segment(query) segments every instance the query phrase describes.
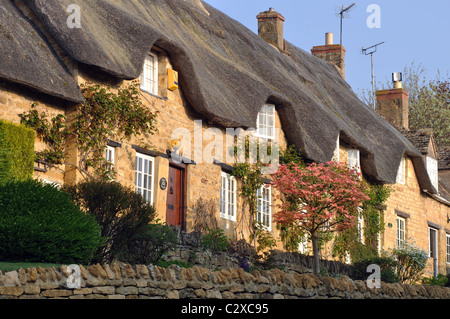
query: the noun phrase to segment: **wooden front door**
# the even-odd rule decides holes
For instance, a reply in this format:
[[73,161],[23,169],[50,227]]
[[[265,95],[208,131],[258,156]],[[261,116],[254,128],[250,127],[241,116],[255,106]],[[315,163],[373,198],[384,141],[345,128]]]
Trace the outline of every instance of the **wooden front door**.
[[183,230],[184,222],[184,175],[185,171],[181,168],[173,166],[169,166],[169,171],[167,191],[166,221],[168,225],[180,226]]

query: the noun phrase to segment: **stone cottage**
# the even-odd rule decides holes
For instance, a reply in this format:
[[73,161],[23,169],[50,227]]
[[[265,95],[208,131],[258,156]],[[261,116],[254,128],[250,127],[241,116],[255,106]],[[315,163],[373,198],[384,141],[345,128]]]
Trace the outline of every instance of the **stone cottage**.
[[[396,241],[411,237],[423,248],[430,252],[430,271],[444,273],[450,259],[450,246],[448,225],[449,203],[441,194],[431,169],[422,152],[403,134],[360,100],[345,81],[345,48],[332,43],[329,34],[325,46],[314,47],[311,54],[288,42],[283,35],[284,16],[272,9],[257,15],[258,35],[201,0],[154,0],[150,1],[80,0],[74,7],[71,0],[4,0],[0,7],[0,118],[19,124],[19,114],[29,110],[33,102],[39,102],[39,110],[54,116],[58,114],[70,115],[76,105],[84,101],[79,86],[87,81],[102,84],[113,83],[117,86],[127,85],[131,81],[140,80],[141,99],[145,106],[158,112],[157,133],[144,143],[138,138],[127,141],[110,141],[105,155],[115,168],[118,182],[133,187],[155,205],[159,216],[168,223],[189,231],[194,228],[196,203],[202,198],[216,203],[215,217],[228,236],[236,238],[248,236],[244,225],[248,219],[238,192],[239,185],[231,173],[233,167],[226,141],[240,129],[253,132],[260,140],[275,142],[282,148],[293,144],[309,161],[326,162],[336,158],[360,169],[365,179],[372,183],[392,184],[396,189],[386,206],[385,231],[378,244],[384,249],[392,247]],[[36,176],[50,182],[61,184],[80,181],[79,173],[69,165],[55,169],[47,169],[44,163],[36,163]],[[270,187],[261,187],[257,220],[277,236],[276,226],[272,223],[273,193]],[[430,158],[438,161],[437,150],[431,149]],[[37,139],[36,152],[46,147]],[[78,156],[75,149],[70,156]]]

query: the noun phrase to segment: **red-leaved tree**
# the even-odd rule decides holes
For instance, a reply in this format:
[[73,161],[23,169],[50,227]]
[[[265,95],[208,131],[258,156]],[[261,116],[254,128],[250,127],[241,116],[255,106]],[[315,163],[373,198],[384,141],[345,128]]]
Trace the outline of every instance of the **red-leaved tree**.
[[367,187],[356,171],[348,169],[345,165],[334,162],[323,164],[314,163],[306,166],[297,164],[281,165],[274,176],[273,185],[278,191],[278,197],[281,203],[277,205],[278,210],[274,217],[275,222],[281,225],[288,226],[296,225],[308,233],[313,245],[314,267],[314,273],[320,273],[319,241],[324,234],[344,230],[354,226],[357,219],[357,207],[370,198],[366,195]]

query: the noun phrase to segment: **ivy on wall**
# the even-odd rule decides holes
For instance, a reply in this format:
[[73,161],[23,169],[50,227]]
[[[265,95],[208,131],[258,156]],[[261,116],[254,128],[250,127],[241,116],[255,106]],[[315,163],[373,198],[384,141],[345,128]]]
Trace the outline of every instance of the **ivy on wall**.
[[11,180],[25,180],[33,177],[35,156],[34,151],[35,133],[34,131],[23,126],[0,120],[0,182]]
[[[135,81],[126,87],[116,89],[111,87],[89,83],[81,85],[81,91],[86,101],[76,106],[75,111],[69,122],[68,118],[64,115],[59,115],[50,119],[47,113],[43,112],[39,113],[36,108],[37,103],[33,104],[30,111],[20,114],[21,122],[27,126],[34,129],[47,146],[47,150],[37,153],[38,159],[45,161],[51,168],[63,164],[74,166],[86,178],[112,179],[114,172],[114,167],[106,162],[105,153],[109,139],[116,139],[120,141],[124,139],[129,139],[133,136],[143,136],[147,138],[156,131],[155,127],[157,114],[144,106],[139,97],[139,83]],[[76,143],[78,158],[76,162],[67,162],[67,152],[71,141]]]

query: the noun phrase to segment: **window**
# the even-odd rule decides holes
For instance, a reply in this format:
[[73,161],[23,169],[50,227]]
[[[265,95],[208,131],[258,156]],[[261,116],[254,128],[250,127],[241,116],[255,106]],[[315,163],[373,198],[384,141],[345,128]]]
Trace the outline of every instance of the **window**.
[[221,179],[220,200],[220,214],[221,218],[227,219],[229,220],[236,221],[236,178],[222,171]]
[[142,90],[155,95],[158,95],[158,56],[152,53],[150,53],[146,58],[144,64],[143,70],[140,77],[141,85],[141,90]]
[[275,105],[269,104],[265,104],[261,110],[258,114],[257,127],[256,136],[263,138],[271,139],[275,139]]
[[431,181],[436,190],[438,189],[438,167],[437,160],[430,157],[427,157],[427,170]]
[[146,200],[152,204],[153,203],[154,165],[154,158],[149,156],[137,153],[136,157],[135,168],[135,188],[137,193],[142,195],[144,198]]
[[112,169],[113,169],[115,161],[115,148],[111,146],[107,146],[105,159],[106,159],[107,162],[109,167],[107,168]]
[[261,223],[263,225],[269,230],[271,229],[271,193],[271,186],[267,187],[266,186],[262,186],[257,192],[257,208],[256,221]]
[[350,169],[354,169],[358,171],[359,173],[360,169],[360,155],[359,150],[353,149],[347,151],[348,155],[348,166]]
[[450,235],[448,234],[446,234],[446,262],[450,264]]
[[406,161],[405,157],[402,157],[398,170],[396,180],[397,183],[401,184],[405,184],[406,180]]
[[403,247],[405,242],[405,228],[406,222],[405,218],[398,216],[397,217],[397,237],[396,239],[397,247]]
[[358,212],[358,215],[357,226],[359,237],[360,242],[364,244],[364,224],[363,209],[359,207],[357,208]]
[[340,153],[339,155],[340,148],[340,136],[338,136],[337,139],[336,144],[336,148],[333,155],[332,161],[336,162],[337,163],[341,162],[340,161]]

